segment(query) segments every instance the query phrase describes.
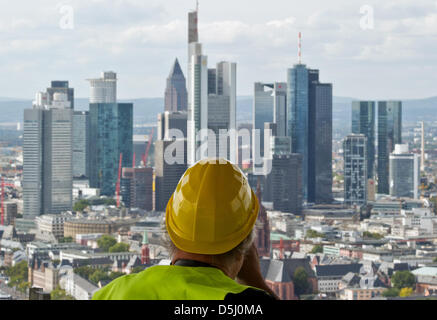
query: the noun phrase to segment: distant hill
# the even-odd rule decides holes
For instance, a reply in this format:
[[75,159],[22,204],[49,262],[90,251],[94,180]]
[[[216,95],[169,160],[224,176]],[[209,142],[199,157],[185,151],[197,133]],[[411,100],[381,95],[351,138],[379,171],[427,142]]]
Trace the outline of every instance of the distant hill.
[[[405,122],[412,122],[424,120],[437,120],[437,97],[431,97],[431,98],[403,101],[404,108],[403,113]],[[163,112],[164,102],[164,98],[142,98],[144,99],[123,100],[119,102],[134,102],[134,123],[156,123],[158,113]],[[9,98],[0,98],[0,123],[22,122],[23,114],[23,109],[31,107],[31,100],[24,100]],[[333,114],[334,126],[346,127],[350,127],[351,111],[351,102],[356,99],[345,97],[334,97]],[[249,96],[242,96],[237,98],[237,122],[250,122],[252,118],[253,99]],[[81,111],[88,110],[88,99],[84,98],[78,98],[75,102],[75,109]]]

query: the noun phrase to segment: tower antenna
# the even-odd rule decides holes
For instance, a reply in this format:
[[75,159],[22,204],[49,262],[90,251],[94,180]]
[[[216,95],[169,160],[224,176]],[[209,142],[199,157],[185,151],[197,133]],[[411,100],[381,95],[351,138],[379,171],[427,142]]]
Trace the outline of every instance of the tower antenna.
[[298,39],[298,59],[300,65],[302,62],[302,36],[301,32],[299,32]]
[[199,10],[199,2],[200,1],[196,0],[196,12],[200,11]]

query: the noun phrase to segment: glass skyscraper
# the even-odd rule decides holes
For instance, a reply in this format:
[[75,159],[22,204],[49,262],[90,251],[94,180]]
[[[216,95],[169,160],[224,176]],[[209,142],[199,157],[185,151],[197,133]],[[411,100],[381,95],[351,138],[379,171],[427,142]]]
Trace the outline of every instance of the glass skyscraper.
[[375,150],[375,123],[376,125],[375,117],[376,113],[375,106],[375,102],[369,101],[354,101],[352,104],[352,133],[357,134],[364,134],[367,139],[367,179],[374,179]]
[[90,170],[90,187],[95,188],[100,188],[101,195],[112,196],[115,194],[118,172],[120,154],[122,154],[122,167],[132,167],[133,145],[133,104],[129,103],[118,104],[116,103],[90,103],[90,141],[92,141],[94,146],[89,158],[90,162],[89,166]]
[[287,103],[289,115],[288,135],[291,137],[292,153],[297,153],[302,155],[302,168],[303,176],[302,180],[304,199],[312,203],[328,203],[332,201],[332,84],[323,84],[319,82],[319,70],[309,69],[304,64],[297,64],[293,68],[288,70],[287,77],[288,81],[287,94]]
[[183,73],[177,58],[173,66],[167,79],[167,85],[165,93],[165,111],[174,112],[183,111],[187,111],[187,105],[188,101],[187,95],[186,80]]
[[378,104],[378,163],[377,171],[378,175],[378,193],[385,194],[389,194],[390,190],[389,181],[389,158],[390,154],[394,149],[396,144],[402,144],[402,102],[398,101],[380,101]]
[[344,156],[344,201],[347,206],[364,205],[367,203],[367,163],[368,165],[367,148],[368,145],[366,136],[363,134],[353,134],[346,137],[343,144]]

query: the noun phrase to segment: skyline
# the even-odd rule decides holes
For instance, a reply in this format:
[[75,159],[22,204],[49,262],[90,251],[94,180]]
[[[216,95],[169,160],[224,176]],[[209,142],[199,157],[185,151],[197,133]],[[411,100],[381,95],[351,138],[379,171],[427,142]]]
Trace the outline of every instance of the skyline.
[[[226,0],[220,3],[200,2],[199,30],[200,38],[212,64],[224,60],[236,61],[239,69],[238,96],[252,96],[254,82],[286,81],[286,71],[297,63],[298,31],[303,35],[303,63],[324,70],[320,80],[334,83],[334,95],[366,100],[411,99],[431,97],[437,95],[431,86],[437,79],[437,59],[432,41],[437,35],[437,2],[429,0],[415,1],[392,1],[382,4],[372,1],[366,2],[374,9],[374,29],[362,30],[359,25],[363,15],[360,10],[364,3],[337,0],[328,4],[320,1],[315,1],[294,7],[289,1],[273,0],[271,6],[264,8],[263,3],[243,0],[236,3]],[[107,0],[85,2],[81,0],[63,3],[47,0],[20,6],[20,2],[9,5],[0,13],[0,59],[5,62],[0,67],[1,72],[10,76],[0,79],[0,96],[21,99],[31,99],[38,88],[43,88],[50,80],[69,80],[78,97],[89,97],[89,90],[86,79],[100,71],[113,70],[119,74],[120,99],[130,99],[160,97],[164,95],[166,78],[175,58],[179,58],[185,77],[187,72],[186,55],[187,27],[186,12],[195,8],[195,1],[169,1],[163,4],[156,0],[145,3],[135,0],[118,0],[108,9]],[[66,6],[72,6],[74,19],[74,29],[61,29],[60,24],[67,11],[60,10]]]

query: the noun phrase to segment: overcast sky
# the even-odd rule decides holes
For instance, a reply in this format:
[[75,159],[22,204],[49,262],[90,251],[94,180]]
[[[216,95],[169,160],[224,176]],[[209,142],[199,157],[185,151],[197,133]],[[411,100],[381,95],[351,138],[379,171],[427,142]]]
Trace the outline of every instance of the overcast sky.
[[[297,62],[297,35],[300,30],[303,35],[303,63],[320,70],[322,82],[331,82],[334,86],[334,95],[370,99],[396,99],[423,98],[437,95],[437,0],[329,0],[305,1],[283,0],[200,0],[200,38],[211,67],[221,60],[230,60],[238,63],[238,95],[251,95],[254,81],[286,81],[286,70]],[[104,69],[118,72],[120,98],[163,97],[166,79],[174,59],[178,56],[185,75],[187,66],[187,13],[195,7],[195,0],[76,0],[64,1],[42,0],[0,0],[0,97],[33,98],[35,93],[47,87],[51,80],[69,80],[76,91],[76,97],[89,97],[89,88],[86,79],[98,77]],[[72,26],[68,9],[74,9],[74,29],[64,28]],[[374,10],[374,24],[372,29],[370,15],[369,6]]]

